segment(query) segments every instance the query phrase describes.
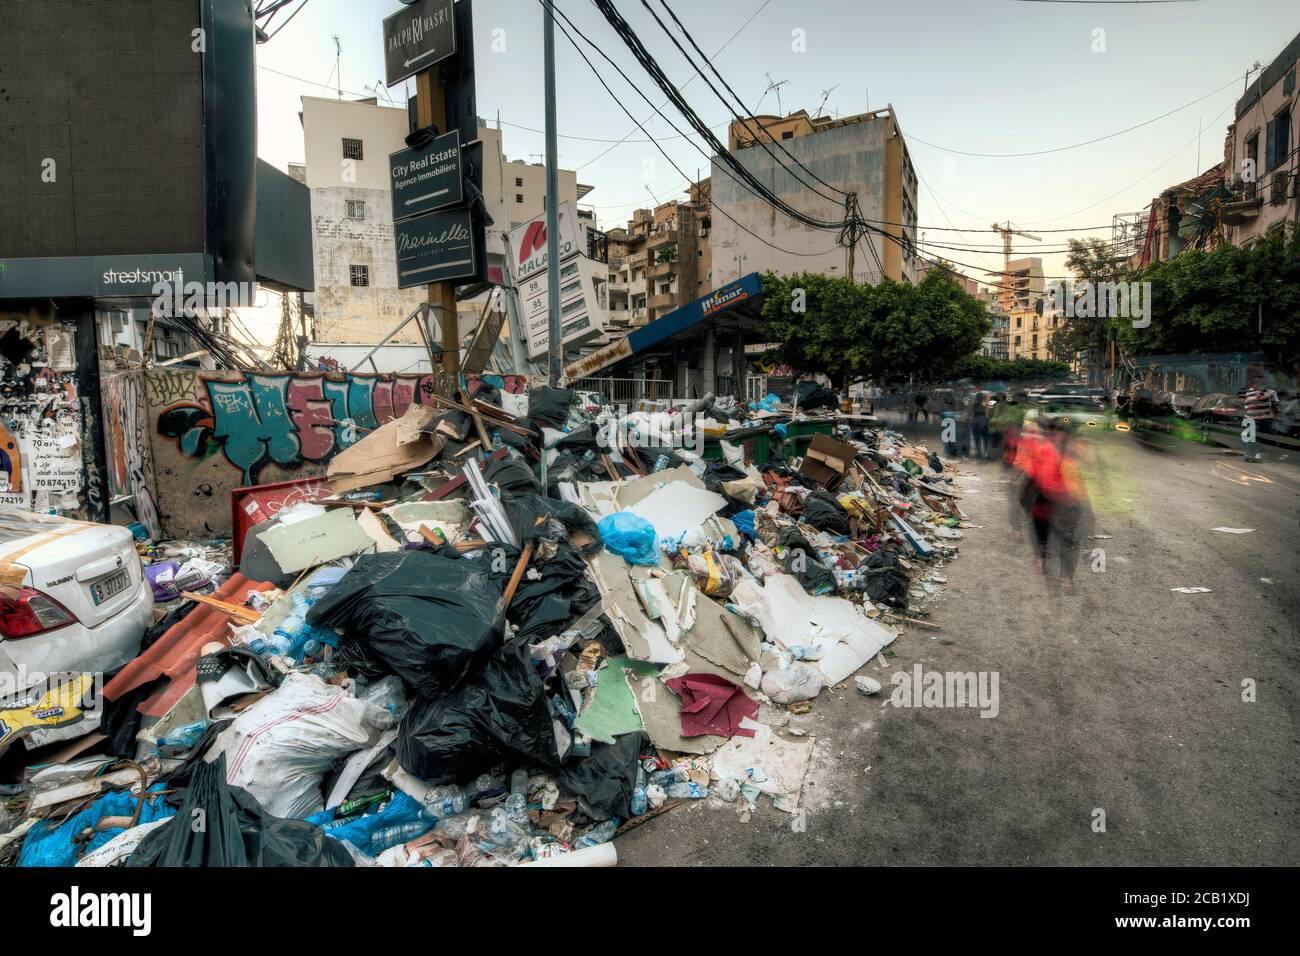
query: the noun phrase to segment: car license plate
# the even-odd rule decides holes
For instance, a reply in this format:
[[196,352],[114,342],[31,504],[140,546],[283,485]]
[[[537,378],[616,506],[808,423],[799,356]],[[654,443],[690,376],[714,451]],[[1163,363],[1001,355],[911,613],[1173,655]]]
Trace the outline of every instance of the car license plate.
[[124,569],[92,585],[90,589],[94,603],[98,605],[126,589],[131,581],[128,569]]

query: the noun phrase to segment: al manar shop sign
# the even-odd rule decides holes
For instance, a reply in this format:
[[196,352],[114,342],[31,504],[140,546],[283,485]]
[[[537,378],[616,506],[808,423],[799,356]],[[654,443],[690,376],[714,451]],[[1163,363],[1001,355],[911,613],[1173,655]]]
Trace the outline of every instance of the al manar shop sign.
[[[522,286],[524,280],[547,269],[547,226],[545,213],[511,230],[510,243],[515,257],[514,270],[516,282]],[[561,203],[557,211],[559,230],[559,260],[563,262],[579,254],[583,247],[579,245],[579,234],[575,206],[568,201]]]

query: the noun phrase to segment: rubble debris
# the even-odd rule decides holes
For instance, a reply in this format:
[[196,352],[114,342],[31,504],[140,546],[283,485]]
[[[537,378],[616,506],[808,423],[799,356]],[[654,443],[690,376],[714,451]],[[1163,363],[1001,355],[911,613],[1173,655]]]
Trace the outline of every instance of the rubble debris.
[[[748,820],[765,793],[779,811],[797,810],[814,740],[807,727],[784,725],[824,691],[852,677],[861,694],[879,694],[880,682],[855,672],[900,636],[886,622],[938,627],[923,619],[961,542],[960,471],[866,416],[840,414],[828,389],[802,382],[791,406],[771,395],[747,408],[729,396],[707,396],[686,410],[652,406],[625,414],[568,390],[534,386],[524,402],[497,389],[433,396],[334,456],[326,476],[295,495],[275,484],[240,489],[232,498],[235,542],[138,543],[148,582],[160,605],[141,652],[103,689],[108,706],[102,731],[67,748],[60,764],[28,769],[0,828],[0,855],[78,865],[352,865],[405,866],[614,865],[616,835],[688,800],[733,806]],[[205,835],[184,825],[197,810],[211,821]]]

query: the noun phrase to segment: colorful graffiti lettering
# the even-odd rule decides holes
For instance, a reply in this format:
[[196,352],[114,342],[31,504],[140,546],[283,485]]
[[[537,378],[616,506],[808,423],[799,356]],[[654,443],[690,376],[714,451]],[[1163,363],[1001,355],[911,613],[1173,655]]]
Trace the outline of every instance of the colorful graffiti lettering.
[[433,375],[384,377],[347,374],[339,378],[285,374],[245,373],[241,379],[204,378],[200,381],[206,392],[207,403],[190,401],[173,404],[158,414],[158,434],[176,441],[181,451],[189,457],[205,457],[219,452],[243,474],[244,485],[254,484],[262,467],[269,463],[291,470],[306,462],[325,463],[367,431],[401,416],[413,404],[431,404],[436,382]]

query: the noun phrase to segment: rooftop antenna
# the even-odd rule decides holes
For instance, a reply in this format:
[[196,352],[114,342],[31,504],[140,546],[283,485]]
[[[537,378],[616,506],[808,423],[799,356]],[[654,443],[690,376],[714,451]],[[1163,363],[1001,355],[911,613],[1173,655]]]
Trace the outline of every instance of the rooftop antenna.
[[768,80],[768,86],[765,91],[765,96],[767,92],[775,92],[778,100],[778,111],[781,116],[785,116],[781,101],[780,87],[788,83],[789,80],[773,81],[769,72],[764,74]]
[[650,194],[656,206],[660,205],[660,202],[647,183],[645,186],[646,191]]
[[364,89],[375,94],[377,99],[381,96],[392,106],[396,105],[385,88],[382,80],[377,80],[375,83],[365,86]]
[[336,66],[335,70],[336,78],[336,87],[338,99],[342,100],[341,85],[341,43],[339,35],[335,34],[332,37],[336,46]]
[[824,108],[831,93],[836,89],[837,89],[839,84],[823,91],[823,98],[815,114],[813,115],[818,116],[822,115]]

